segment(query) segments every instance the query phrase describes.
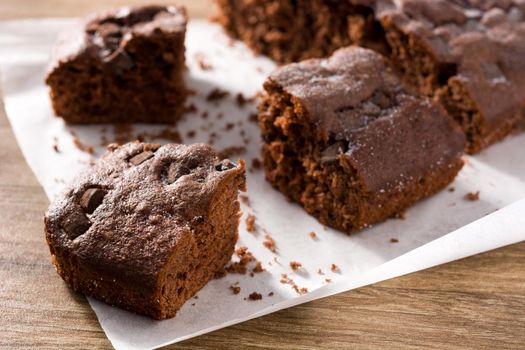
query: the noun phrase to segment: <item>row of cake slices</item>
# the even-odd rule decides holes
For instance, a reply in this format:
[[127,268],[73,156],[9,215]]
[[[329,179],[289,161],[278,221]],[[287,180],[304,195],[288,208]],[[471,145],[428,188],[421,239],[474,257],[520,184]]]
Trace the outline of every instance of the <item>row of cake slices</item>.
[[[414,89],[382,55],[370,49],[349,47],[338,49],[329,58],[311,59],[283,66],[271,74],[264,85],[265,94],[260,104],[259,122],[263,143],[262,156],[267,179],[275,187],[323,223],[348,233],[367,227],[402,212],[413,203],[442,189],[453,180],[463,165],[462,156],[466,142],[464,130],[441,106],[430,98],[414,93]],[[214,151],[207,145],[154,145],[135,142],[118,147],[113,145],[94,167],[78,176],[63,194],[52,203],[46,215],[46,236],[57,271],[72,288],[116,306],[159,319],[170,317],[230,260],[236,242],[239,220],[238,191],[245,188],[244,162],[220,161]],[[60,39],[46,80],[56,114],[70,123],[175,123],[185,111],[184,104],[187,93],[182,73],[184,69],[184,40],[187,18],[182,8],[173,6],[148,6],[122,9],[90,18]]]

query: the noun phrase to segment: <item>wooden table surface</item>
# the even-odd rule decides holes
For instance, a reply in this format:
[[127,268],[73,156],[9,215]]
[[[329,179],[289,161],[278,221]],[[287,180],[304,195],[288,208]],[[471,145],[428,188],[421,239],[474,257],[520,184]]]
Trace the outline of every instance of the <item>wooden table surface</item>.
[[[221,330],[171,346],[169,349],[212,349],[251,348],[290,349],[335,348],[437,349],[450,348],[473,349],[525,349],[525,242],[399,278],[302,305]],[[43,191],[23,159],[2,108],[0,116],[0,348],[58,348],[63,349],[112,348],[84,297],[69,291],[51,265],[43,233],[43,215],[48,203]],[[2,0],[0,4],[0,19],[51,16],[75,16],[126,3],[138,3],[142,1],[64,0]],[[191,16],[200,16],[210,12],[210,6],[204,1],[177,1],[187,4]]]

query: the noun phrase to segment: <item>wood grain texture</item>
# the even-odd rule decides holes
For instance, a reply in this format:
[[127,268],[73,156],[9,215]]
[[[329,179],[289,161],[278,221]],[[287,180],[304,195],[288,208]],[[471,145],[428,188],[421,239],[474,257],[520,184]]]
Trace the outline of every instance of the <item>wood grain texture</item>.
[[[291,349],[346,348],[371,349],[381,348],[394,349],[441,349],[445,348],[466,349],[519,349],[525,347],[525,242],[399,278],[302,305],[177,344],[167,349],[237,349],[252,348]],[[107,349],[111,347],[84,297],[69,291],[51,266],[43,234],[43,215],[48,203],[43,191],[27,166],[17,146],[2,108],[0,118],[0,349],[33,348],[66,349]],[[78,15],[124,3],[124,1],[83,0],[79,1],[57,0],[44,1],[38,0],[20,0],[16,1],[0,1],[0,17],[5,18]],[[205,1],[179,1],[187,4],[192,14],[204,14],[209,8]],[[126,1],[133,4],[141,1]]]

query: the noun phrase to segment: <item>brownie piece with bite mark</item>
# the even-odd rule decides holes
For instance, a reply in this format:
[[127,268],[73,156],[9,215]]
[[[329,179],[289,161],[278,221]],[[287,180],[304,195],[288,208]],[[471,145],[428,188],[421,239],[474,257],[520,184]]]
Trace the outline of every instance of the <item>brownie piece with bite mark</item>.
[[184,104],[188,93],[184,83],[185,57],[184,43],[187,18],[184,8],[173,6],[149,6],[122,8],[106,14],[94,16],[62,34],[53,55],[45,83],[49,85],[52,104],[55,114],[70,123],[175,123],[185,111]]
[[322,223],[348,233],[367,227],[402,212],[419,199],[432,195],[443,188],[453,180],[463,164],[461,157],[464,144],[464,136],[459,128],[441,107],[424,97],[414,97],[404,90],[400,81],[384,62],[382,56],[371,50],[355,47],[339,49],[330,58],[309,60],[281,67],[270,76],[264,85],[266,95],[260,106],[259,122],[263,140],[263,157],[266,177],[271,184],[290,199],[302,205],[307,212],[314,216]]
[[200,144],[188,145],[170,144],[163,146],[134,142],[121,146],[109,147],[107,152],[94,166],[78,176],[64,193],[52,203],[45,217],[45,232],[53,263],[61,277],[74,290],[122,308],[157,319],[172,318],[181,306],[207,283],[230,260],[237,239],[240,210],[237,192],[245,190],[245,166],[242,160],[238,165],[228,160],[219,161],[216,154],[208,145]]

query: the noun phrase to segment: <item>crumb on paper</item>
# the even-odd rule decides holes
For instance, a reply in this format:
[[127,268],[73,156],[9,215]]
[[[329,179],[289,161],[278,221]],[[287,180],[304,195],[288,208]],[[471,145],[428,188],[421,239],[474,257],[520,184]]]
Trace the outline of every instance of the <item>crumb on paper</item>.
[[218,88],[214,88],[206,97],[206,100],[210,102],[214,102],[219,101],[225,98],[230,94],[228,91],[222,90]]
[[257,158],[253,158],[251,164],[251,169],[249,170],[256,171],[260,170],[262,166],[262,162]]
[[332,263],[331,266],[331,271],[334,272],[340,272],[340,270],[338,266],[336,264]]
[[239,286],[235,285],[232,285],[229,287],[233,294],[235,294],[235,295],[240,293],[241,289]]
[[263,245],[272,252],[275,253],[276,251],[276,244],[273,238],[268,234],[265,235],[265,240],[263,241]]
[[317,240],[317,234],[314,232],[313,231],[309,232],[310,239],[311,237],[313,240]]
[[250,205],[249,197],[246,195],[239,195],[239,199],[240,199],[242,203],[248,206]]
[[320,267],[317,271],[318,274],[320,275],[324,275],[324,273],[322,269]]
[[191,103],[191,104],[185,107],[185,112],[188,113],[197,113],[198,111],[198,110],[195,104]]
[[252,292],[249,296],[249,299],[252,300],[260,300],[262,299],[262,295],[260,293],[256,292]]
[[91,155],[94,153],[94,150],[92,146],[88,145],[82,143],[77,136],[73,136],[73,142],[76,148],[83,152],[87,153]]
[[455,192],[455,187],[451,187],[447,190],[450,192]]
[[397,243],[400,241],[396,238],[391,238],[390,241],[390,243]]
[[190,130],[186,133],[186,137],[189,138],[194,138],[196,135],[196,131],[194,130]]
[[480,198],[480,191],[475,191],[477,192],[470,192],[465,195],[465,199],[471,201],[478,201]]
[[294,271],[300,269],[302,266],[303,265],[299,262],[295,261],[291,261],[289,264],[293,271],[294,269]]
[[261,262],[259,261],[257,261],[255,266],[252,271],[252,272],[256,273],[260,273],[266,270],[263,267]]
[[326,278],[325,281],[326,283],[330,283],[333,281],[329,278]]
[[248,120],[253,123],[258,123],[258,114],[256,113],[250,113],[248,117]]
[[251,214],[249,214],[246,219],[246,228],[248,232],[252,232],[252,233],[256,231],[256,227],[255,222],[256,218],[255,215]]
[[270,297],[274,295],[274,292],[269,292],[268,295]]

